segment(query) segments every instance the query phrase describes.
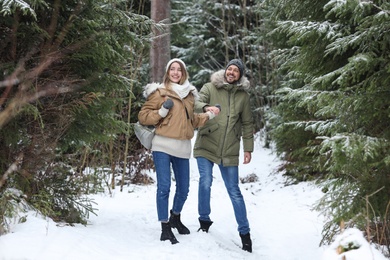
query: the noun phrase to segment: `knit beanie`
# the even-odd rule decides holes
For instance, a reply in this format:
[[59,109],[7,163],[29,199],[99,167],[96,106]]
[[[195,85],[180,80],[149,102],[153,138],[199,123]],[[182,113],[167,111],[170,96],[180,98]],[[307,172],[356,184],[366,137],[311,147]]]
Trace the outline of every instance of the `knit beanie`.
[[239,78],[240,80],[244,73],[244,66],[243,62],[239,59],[232,59],[227,65],[225,69],[225,71],[227,70],[229,66],[233,65],[237,66],[240,72],[240,78]]
[[166,68],[166,72],[167,72],[170,66],[173,62],[178,62],[182,64],[185,69],[186,70],[187,70],[186,67],[185,63],[180,59],[176,58],[175,58],[173,59],[172,59],[167,63]]

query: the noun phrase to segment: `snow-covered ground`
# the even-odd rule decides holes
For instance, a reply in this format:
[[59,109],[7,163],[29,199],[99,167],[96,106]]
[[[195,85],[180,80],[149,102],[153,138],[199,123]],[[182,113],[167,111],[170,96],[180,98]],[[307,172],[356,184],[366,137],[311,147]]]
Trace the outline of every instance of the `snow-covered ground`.
[[[214,180],[212,190],[212,212],[211,217],[214,222],[208,233],[198,232],[197,198],[198,174],[195,159],[191,159],[191,179],[190,194],[182,212],[181,220],[191,231],[191,235],[179,235],[175,229],[173,231],[180,243],[173,245],[168,241],[160,241],[160,224],[157,220],[155,200],[156,185],[142,186],[130,185],[121,192],[117,188],[110,197],[108,193],[93,196],[98,205],[98,216],[91,215],[87,226],[80,225],[70,226],[57,224],[49,219],[44,219],[31,212],[27,216],[27,222],[20,224],[13,224],[11,233],[0,236],[0,260],[90,260],[111,259],[115,260],[130,259],[214,259],[218,260],[239,259],[284,260],[341,260],[341,256],[334,253],[340,241],[351,240],[361,244],[361,249],[346,252],[347,260],[385,260],[384,256],[359,237],[361,234],[355,230],[347,231],[330,247],[319,248],[323,219],[318,213],[311,210],[312,204],[322,196],[321,191],[310,183],[304,183],[286,186],[284,177],[274,172],[281,163],[270,150],[264,149],[257,138],[251,164],[239,166],[241,178],[253,173],[258,176],[258,182],[241,184],[241,189],[245,199],[250,223],[253,246],[253,252],[249,253],[242,250],[231,203],[224,186],[218,167],[214,167]],[[155,178],[155,172],[150,172],[151,177]],[[174,189],[173,182],[171,194],[172,200]]]

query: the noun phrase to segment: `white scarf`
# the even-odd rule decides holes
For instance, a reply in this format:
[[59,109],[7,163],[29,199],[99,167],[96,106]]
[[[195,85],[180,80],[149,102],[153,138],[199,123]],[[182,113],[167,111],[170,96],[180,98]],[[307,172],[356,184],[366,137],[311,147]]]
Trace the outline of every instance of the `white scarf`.
[[171,86],[174,91],[178,94],[181,99],[182,99],[188,96],[189,92],[192,90],[192,86],[187,79],[182,85],[175,83],[171,83]]

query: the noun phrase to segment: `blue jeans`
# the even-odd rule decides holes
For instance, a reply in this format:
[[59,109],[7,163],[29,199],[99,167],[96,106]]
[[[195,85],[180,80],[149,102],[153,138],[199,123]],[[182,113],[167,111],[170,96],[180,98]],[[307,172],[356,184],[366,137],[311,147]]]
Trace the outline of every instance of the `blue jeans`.
[[152,154],[155,167],[156,171],[157,181],[157,188],[156,199],[158,219],[160,221],[168,221],[168,213],[169,197],[171,182],[171,164],[173,170],[175,181],[176,179],[176,188],[173,203],[172,211],[176,214],[180,214],[188,195],[189,191],[189,159],[179,158],[168,154],[163,152],[157,152],[153,151]]
[[[246,234],[250,231],[249,224],[247,217],[245,202],[239,187],[239,181],[238,166],[232,166],[224,167],[223,165],[219,165],[222,177],[229,196],[233,206],[235,216],[238,226],[238,231],[242,234]],[[210,198],[212,182],[213,178],[212,174],[212,170],[214,163],[203,157],[197,157],[197,163],[200,176],[198,194],[198,207],[199,219],[206,221],[211,221],[209,216],[211,212],[210,202]]]

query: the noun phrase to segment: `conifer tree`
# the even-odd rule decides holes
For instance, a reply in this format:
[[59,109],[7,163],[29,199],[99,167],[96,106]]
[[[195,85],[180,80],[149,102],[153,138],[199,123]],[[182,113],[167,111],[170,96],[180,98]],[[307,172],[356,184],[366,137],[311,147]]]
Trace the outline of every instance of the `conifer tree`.
[[324,196],[317,208],[329,217],[329,221],[324,228],[324,241],[329,241],[338,229],[338,225],[342,219],[349,226],[356,226],[368,232],[367,237],[375,242],[389,246],[390,242],[390,119],[389,115],[390,109],[390,75],[389,71],[390,57],[389,33],[390,23],[390,6],[388,1],[347,1],[270,1],[269,4],[277,8],[274,17],[277,23],[273,33],[279,47],[273,54],[279,62],[279,73],[284,76],[281,87],[278,91],[279,103],[271,119],[273,123],[273,135],[278,151],[287,160],[286,169],[288,173],[304,180],[309,176],[322,176],[321,183],[324,188]]
[[[135,13],[131,2],[117,1],[61,1],[57,0],[45,1],[41,0],[31,1],[1,1],[0,6],[0,141],[1,150],[0,158],[0,226],[5,226],[5,216],[11,216],[16,207],[15,198],[25,198],[29,204],[56,220],[64,220],[70,222],[83,222],[90,212],[94,211],[92,202],[83,196],[99,187],[103,177],[98,172],[94,175],[84,175],[83,170],[88,164],[88,160],[93,160],[98,166],[106,166],[106,160],[103,148],[118,137],[131,134],[130,124],[122,119],[123,107],[127,106],[128,97],[134,97],[136,88],[141,89],[136,80],[142,73],[140,60],[145,56],[152,23],[146,16]],[[20,191],[12,196],[8,193]]]
[[191,82],[199,89],[210,80],[210,75],[218,70],[223,69],[230,59],[237,58],[242,59],[246,67],[246,75],[251,81],[252,87],[252,103],[255,117],[256,131],[264,127],[264,109],[269,103],[266,97],[270,91],[268,87],[272,81],[270,68],[267,61],[268,53],[268,48],[264,30],[265,20],[261,6],[262,1],[228,0],[174,0],[172,6],[172,53],[186,61],[191,77]]

